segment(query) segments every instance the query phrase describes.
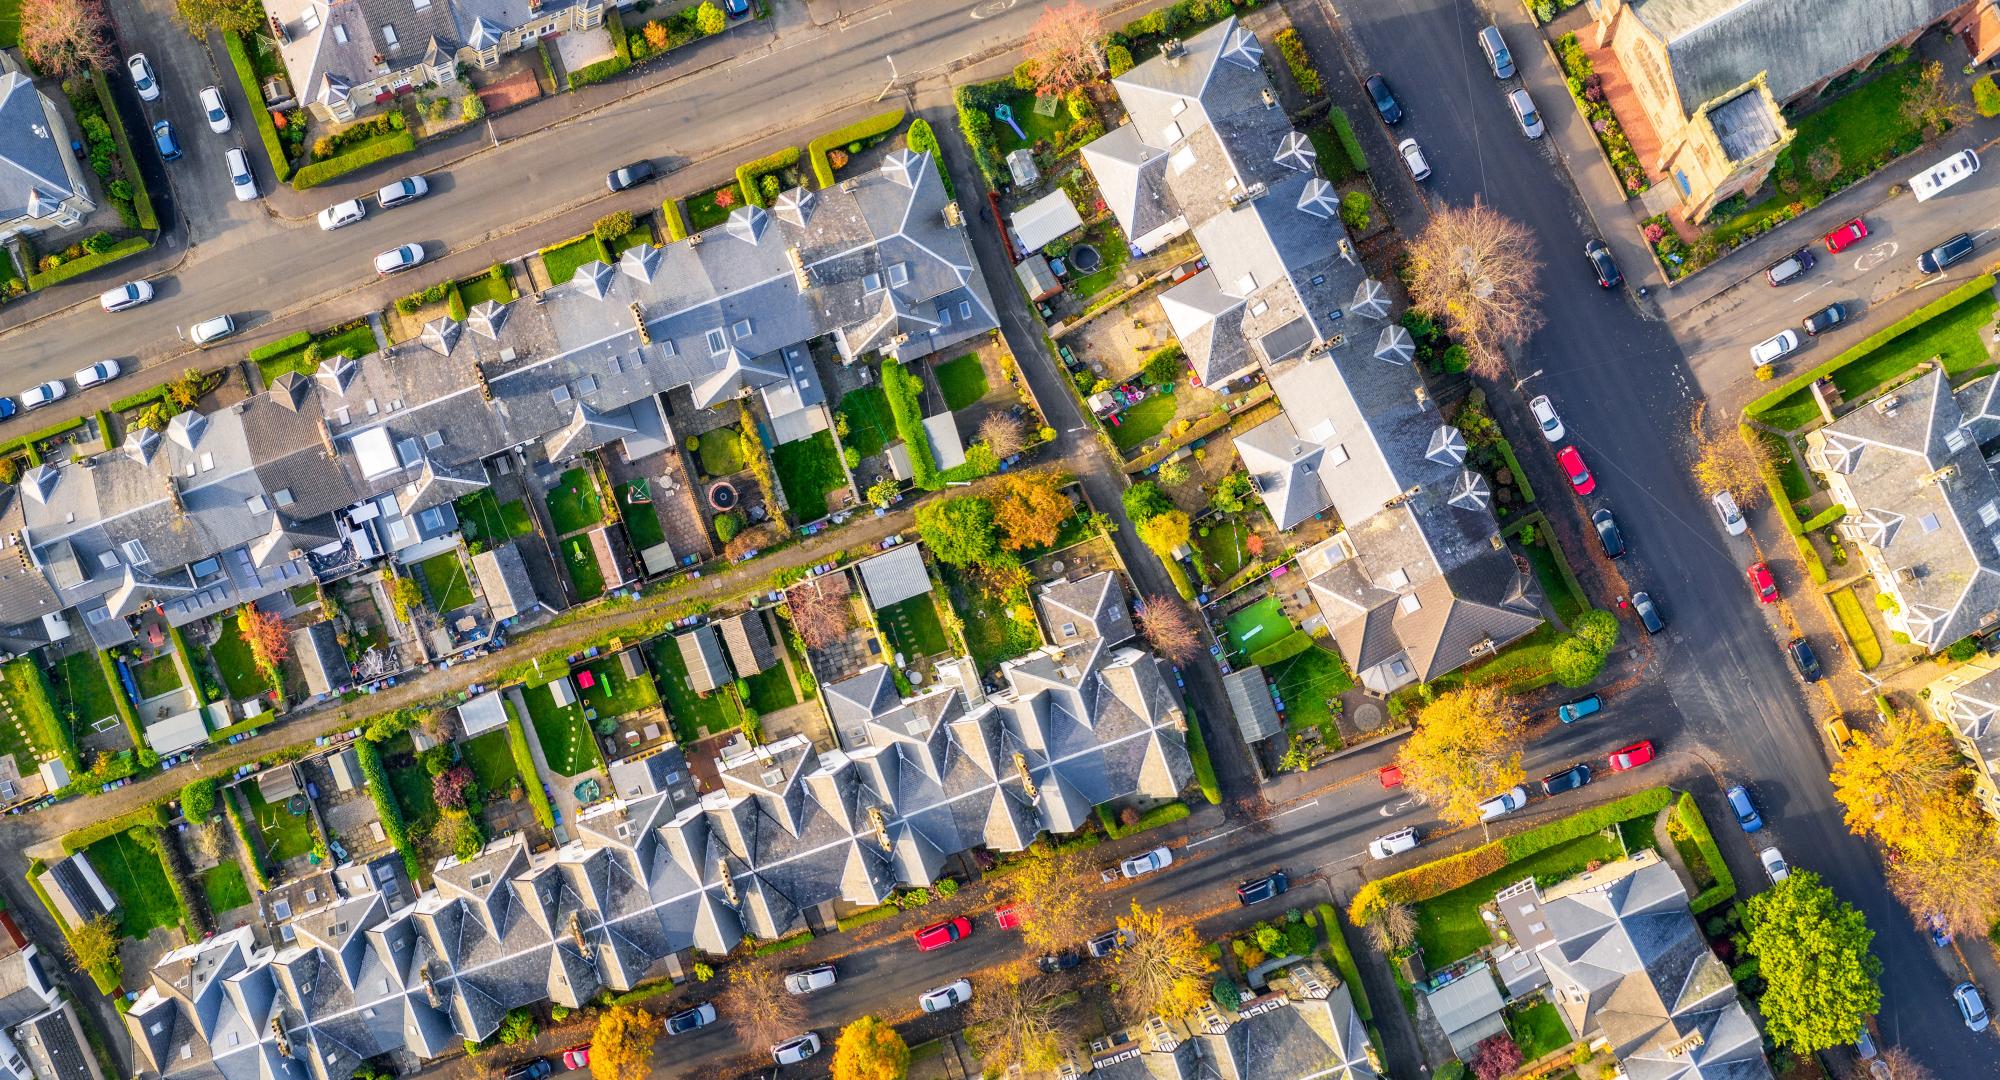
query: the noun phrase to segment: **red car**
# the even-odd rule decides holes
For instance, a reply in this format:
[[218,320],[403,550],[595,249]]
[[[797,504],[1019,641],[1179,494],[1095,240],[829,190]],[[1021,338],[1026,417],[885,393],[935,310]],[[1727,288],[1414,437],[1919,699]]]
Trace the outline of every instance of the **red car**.
[[1023,913],[1021,908],[1014,904],[1005,904],[996,908],[996,912],[998,924],[1001,929],[1015,929],[1021,926],[1023,921]]
[[1655,753],[1654,747],[1649,739],[1626,747],[1610,755],[1609,766],[1613,773],[1627,771],[1636,768],[1653,760]]
[[1593,493],[1596,486],[1594,478],[1585,465],[1579,451],[1573,446],[1565,446],[1557,452],[1558,461],[1578,495],[1589,495]]
[[587,1068],[589,1061],[590,1044],[583,1044],[562,1050],[561,1059],[566,1070],[575,1070]]
[[1400,786],[1404,781],[1403,772],[1398,765],[1392,764],[1378,768],[1378,778],[1383,788],[1394,788]]
[[1837,254],[1849,246],[1868,236],[1869,232],[1865,222],[1860,218],[1855,218],[1825,235],[1823,242],[1828,252]]
[[926,926],[915,933],[915,940],[920,951],[931,951],[949,946],[972,932],[973,927],[970,918],[960,916],[952,919]]
[[1748,566],[1747,575],[1751,588],[1761,602],[1766,604],[1775,603],[1779,594],[1771,572],[1767,564],[1761,561]]

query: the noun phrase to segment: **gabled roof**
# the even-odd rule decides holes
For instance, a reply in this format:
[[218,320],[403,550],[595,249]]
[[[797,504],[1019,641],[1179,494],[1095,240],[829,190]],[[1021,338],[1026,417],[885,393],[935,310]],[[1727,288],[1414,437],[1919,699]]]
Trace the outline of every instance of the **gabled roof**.
[[1132,621],[1123,587],[1114,571],[1105,571],[1077,581],[1062,581],[1043,586],[1039,598],[1053,645],[1065,648],[1088,641],[1101,641],[1106,645],[1118,645],[1133,637]]
[[727,648],[732,665],[738,677],[745,677],[762,672],[776,663],[776,653],[762,613],[756,609],[725,618],[719,624],[723,640]]
[[907,599],[929,593],[932,587],[918,544],[910,543],[893,548],[887,552],[862,560],[858,565],[861,581],[871,607],[879,611]]
[[730,680],[731,676],[713,624],[705,624],[675,636],[675,642],[688,671],[690,685],[698,693],[707,693]]
[[0,68],[0,223],[54,214],[56,205],[77,195],[68,171],[66,150],[57,137],[65,130],[57,113],[24,72]]

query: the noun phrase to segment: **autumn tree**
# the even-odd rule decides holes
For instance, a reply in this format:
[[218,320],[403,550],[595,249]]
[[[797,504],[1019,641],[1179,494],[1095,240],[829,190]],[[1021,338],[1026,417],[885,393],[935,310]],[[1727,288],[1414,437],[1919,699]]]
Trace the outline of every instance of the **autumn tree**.
[[1690,422],[1690,434],[1694,449],[1692,472],[1698,488],[1704,496],[1711,497],[1726,490],[1741,508],[1756,506],[1766,493],[1762,470],[1770,452],[1758,433],[1746,429],[1730,430],[1726,424],[1711,432],[1704,422],[1705,401],[1694,408]]
[[1523,226],[1476,198],[1470,206],[1438,208],[1409,248],[1408,273],[1412,306],[1442,323],[1451,335],[1468,345],[1473,353],[1472,371],[1484,377],[1497,377],[1505,367],[1503,350],[1523,343],[1542,324],[1541,297],[1535,281],[1540,267],[1531,235]]
[[1503,1033],[1488,1038],[1479,1043],[1469,1064],[1472,1074],[1479,1080],[1497,1080],[1512,1073],[1521,1066],[1523,1058],[1519,1047],[1509,1035]]
[[844,588],[831,588],[826,583],[828,578],[809,578],[793,586],[786,592],[785,599],[793,627],[807,646],[814,649],[824,648],[843,637],[851,627],[851,606],[848,594]]
[[1004,412],[995,412],[982,421],[978,429],[978,438],[986,443],[996,456],[1004,459],[1020,452],[1024,446],[1024,437],[1022,423]]
[[865,1015],[843,1027],[836,1041],[831,1068],[833,1080],[901,1080],[908,1072],[910,1053],[905,1041],[893,1026],[871,1015]]
[[1077,945],[1090,934],[1098,909],[1098,894],[1086,887],[1094,871],[1087,856],[1081,851],[1039,841],[1031,846],[1019,865],[1003,879],[1003,888],[1022,919],[1022,936],[1028,947],[1045,952],[1055,952]]
[[1218,480],[1210,499],[1210,506],[1226,515],[1243,512],[1257,495],[1255,486],[1246,472],[1238,470],[1228,473]]
[[901,495],[901,485],[891,477],[884,477],[868,487],[866,495],[871,504],[884,509],[894,504]]
[[1053,544],[1060,532],[1061,524],[1075,511],[1074,503],[1061,491],[1066,478],[1056,472],[1014,473],[1003,478],[993,501],[993,516],[999,531],[1001,547],[1014,552]]
[[1926,838],[1937,840],[1942,819],[1961,819],[1965,812],[1955,809],[1951,796],[1966,769],[1943,726],[1897,712],[1886,719],[1877,735],[1859,734],[1830,773],[1836,799],[1844,806],[1848,829],[1859,835],[1871,835],[1897,849],[1920,847]]
[[658,1019],[644,1010],[630,1006],[614,1006],[600,1015],[590,1043],[589,1068],[593,1080],[644,1080],[651,1074],[651,1053],[661,1028]]
[[945,563],[961,566],[978,563],[992,555],[998,543],[993,504],[979,496],[961,496],[955,498],[925,503],[918,507],[915,515],[916,529],[934,556]]
[[2000,851],[1994,850],[1989,830],[1972,835],[1974,842],[1961,844],[1947,851],[1901,851],[1887,866],[1887,883],[1892,893],[1911,912],[1921,928],[1928,928],[1934,919],[1954,935],[1980,935],[2000,921]]
[[118,928],[108,914],[101,914],[71,929],[66,938],[66,949],[74,969],[79,973],[89,975],[93,970],[106,969],[116,973],[121,966],[119,951],[120,934]]
[[1941,62],[1933,60],[1923,64],[1916,78],[1905,86],[1900,111],[1905,120],[1923,127],[1927,140],[1936,138],[1949,128],[1965,123],[1972,116],[1969,107],[1944,80],[1944,68]]
[[1162,595],[1156,595],[1147,599],[1143,608],[1135,619],[1136,627],[1157,652],[1178,664],[1185,664],[1200,652],[1202,645],[1200,634],[1186,608],[1176,601]]
[[1935,1074],[1920,1062],[1906,1047],[1898,1045],[1888,1048],[1882,1052],[1880,1059],[1888,1075],[1886,1080],[1935,1080]]
[[1155,515],[1137,524],[1136,528],[1139,538],[1150,548],[1164,558],[1177,548],[1188,543],[1191,536],[1191,521],[1184,511],[1173,509]]
[[1125,932],[1125,940],[1114,952],[1119,989],[1134,1014],[1177,1016],[1193,1010],[1208,998],[1206,977],[1211,968],[1202,939],[1192,925],[1170,926],[1162,909],[1147,911],[1134,899],[1130,916],[1117,919],[1118,928]]
[[1103,35],[1098,13],[1077,0],[1070,0],[1063,6],[1046,6],[1029,32],[1025,48],[1038,93],[1044,96],[1062,97],[1096,80],[1099,75],[1099,42]]
[[[1378,910],[1367,926],[1370,938],[1375,947],[1386,954],[1396,954],[1415,943],[1417,931],[1416,919],[1413,909],[1406,904],[1389,903]],[[1334,928],[1329,927],[1329,932],[1334,932]]]
[[1065,984],[1044,976],[1021,977],[1018,972],[1006,971],[997,979],[983,983],[972,999],[968,1027],[975,1034],[986,1067],[1003,1075],[1017,1065],[1025,1072],[1036,1073],[1054,1070],[1063,1060],[1063,1048],[1076,1040],[1068,1006],[1070,998]]
[[1852,1042],[1868,1017],[1879,1011],[1881,962],[1869,951],[1873,936],[1862,913],[1833,894],[1814,872],[1794,868],[1785,879],[1747,901],[1744,917],[1746,951],[1758,961],[1758,971],[1768,986],[1759,1004],[1770,1036],[1780,1046],[1802,1056]]
[[177,0],[177,16],[182,25],[195,37],[204,37],[208,31],[233,31],[245,35],[262,27],[262,8],[255,0]]
[[108,23],[100,0],[24,0],[19,11],[19,47],[39,73],[61,79],[82,71],[107,69],[114,59],[108,36]]
[[766,962],[753,962],[735,965],[729,971],[728,984],[719,1007],[722,1014],[730,1018],[741,1041],[753,1047],[769,1047],[794,1036],[802,1030],[805,1014],[802,999],[786,990],[778,973]]
[[1482,685],[1441,694],[1420,710],[1415,727],[1396,759],[1410,788],[1427,798],[1442,818],[1457,825],[1477,823],[1479,802],[1522,783],[1520,715],[1507,697],[1497,688]]
[[289,655],[290,644],[283,617],[277,613],[259,610],[254,604],[245,604],[239,610],[239,633],[249,648],[254,663],[266,673],[275,673],[284,659]]

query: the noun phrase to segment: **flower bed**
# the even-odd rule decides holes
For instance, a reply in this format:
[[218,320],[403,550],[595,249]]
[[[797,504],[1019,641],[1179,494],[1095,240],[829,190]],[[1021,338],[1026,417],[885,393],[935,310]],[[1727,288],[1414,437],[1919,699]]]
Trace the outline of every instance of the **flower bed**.
[[1571,96],[1591,126],[1614,171],[1623,183],[1627,198],[1643,193],[1650,185],[1644,166],[1637,157],[1615,114],[1606,100],[1600,76],[1596,75],[1591,62],[1574,32],[1563,35],[1557,42],[1557,52]]

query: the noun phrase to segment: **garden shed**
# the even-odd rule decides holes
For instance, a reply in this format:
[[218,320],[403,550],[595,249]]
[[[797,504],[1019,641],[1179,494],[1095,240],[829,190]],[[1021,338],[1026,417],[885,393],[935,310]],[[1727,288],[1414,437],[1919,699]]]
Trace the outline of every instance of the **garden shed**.
[[1059,188],[1047,196],[1016,211],[1011,218],[1018,246],[1022,254],[1033,254],[1051,242],[1083,226],[1082,218],[1067,193]]
[[862,583],[871,607],[880,610],[907,599],[927,593],[931,590],[931,584],[918,545],[906,544],[865,560],[859,564]]
[[[507,718],[505,706],[498,691],[489,691],[460,704],[457,709],[464,736],[468,738],[505,725]],[[550,686],[551,694],[559,699],[561,695],[557,693],[558,686],[566,690],[569,682],[563,678]]]
[[1050,267],[1047,258],[1035,253],[1016,265],[1017,276],[1032,302],[1046,301],[1062,292],[1062,285]]
[[173,755],[207,742],[208,730],[200,710],[192,710],[168,717],[145,728],[145,740],[148,746],[163,757]]
[[1224,677],[1225,692],[1234,713],[1245,743],[1254,744],[1282,733],[1285,727],[1278,716],[1270,689],[1260,667],[1250,666],[1235,671]]
[[1492,1036],[1506,1033],[1502,997],[1488,966],[1481,962],[1471,966],[1463,975],[1427,994],[1428,1004],[1440,1027],[1444,1030],[1453,1049],[1462,1058],[1469,1058],[1475,1051],[1479,1043]]

